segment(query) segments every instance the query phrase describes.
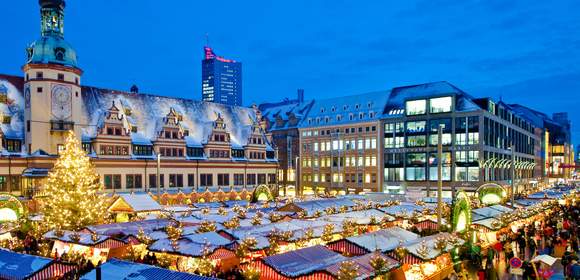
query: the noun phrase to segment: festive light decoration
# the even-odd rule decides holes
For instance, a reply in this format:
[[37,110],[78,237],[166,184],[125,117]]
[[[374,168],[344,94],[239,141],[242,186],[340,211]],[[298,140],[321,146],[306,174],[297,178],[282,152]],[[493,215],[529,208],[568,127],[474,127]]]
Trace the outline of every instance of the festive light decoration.
[[145,233],[142,227],[139,227],[137,235],[137,239],[142,243],[148,245],[152,244],[153,240]]
[[355,233],[356,228],[356,224],[353,220],[347,219],[345,219],[342,223],[342,230],[341,234],[343,238],[345,238],[353,236]]
[[223,225],[228,229],[235,229],[239,227],[240,225],[240,219],[237,217],[233,217],[229,220],[224,222]]
[[268,218],[272,223],[280,221],[282,218],[282,216],[278,214],[273,211],[272,213],[271,211],[268,217]]
[[247,266],[246,268],[242,270],[242,277],[246,280],[259,280],[260,278],[260,274],[261,274],[260,270],[255,267],[251,266]]
[[354,262],[350,261],[345,261],[340,264],[339,270],[337,274],[337,279],[340,280],[356,280],[359,275],[358,271],[358,267]]
[[380,280],[384,279],[388,278],[384,277],[389,271],[388,263],[386,259],[381,255],[380,251],[376,250],[370,260],[370,264],[371,266],[375,271],[374,273],[376,278],[374,278]]
[[65,147],[49,175],[45,188],[46,197],[41,198],[42,204],[41,211],[48,229],[63,229],[78,230],[86,226],[101,223],[105,220],[107,197],[103,194],[99,192],[104,188],[94,167],[86,153],[81,147],[79,141],[73,132],[69,131],[65,143]]
[[242,240],[242,241],[236,249],[235,253],[238,258],[242,259],[246,257],[251,251],[255,250],[255,249],[257,245],[257,241],[254,237],[248,237]]
[[427,245],[425,240],[422,240],[420,244],[416,250],[417,254],[423,258],[427,258],[427,257],[429,253],[429,248]]
[[443,251],[446,249],[447,243],[448,242],[446,237],[442,236],[437,236],[435,240],[435,249],[440,250],[438,251]]
[[262,218],[260,216],[256,215],[252,217],[251,224],[255,226],[263,224],[262,223]]
[[219,207],[217,213],[220,215],[225,216],[227,215],[227,211],[225,207]]
[[214,222],[206,220],[205,220],[203,221],[202,221],[196,231],[198,233],[202,233],[215,231],[217,228]]
[[333,237],[333,233],[335,228],[334,224],[329,223],[324,226],[322,235],[321,237],[322,241],[327,242],[328,242],[332,241]]

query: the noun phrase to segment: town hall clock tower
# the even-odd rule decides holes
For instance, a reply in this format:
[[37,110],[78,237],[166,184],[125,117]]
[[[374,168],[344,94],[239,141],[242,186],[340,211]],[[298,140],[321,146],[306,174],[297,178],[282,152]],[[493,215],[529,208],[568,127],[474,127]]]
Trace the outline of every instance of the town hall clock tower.
[[24,87],[25,103],[25,146],[28,153],[32,153],[41,150],[53,155],[58,154],[65,141],[66,131],[73,130],[79,138],[81,134],[81,89],[80,82],[82,71],[77,64],[76,52],[64,39],[64,16],[65,0],[40,0],[41,28],[41,37],[27,48],[27,62],[23,67],[25,83]]

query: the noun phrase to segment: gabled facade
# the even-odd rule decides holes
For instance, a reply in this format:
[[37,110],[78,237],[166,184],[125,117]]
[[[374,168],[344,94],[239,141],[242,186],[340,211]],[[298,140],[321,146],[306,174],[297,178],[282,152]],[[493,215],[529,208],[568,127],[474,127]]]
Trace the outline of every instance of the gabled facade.
[[[23,68],[23,77],[0,75],[0,110],[1,115],[0,132],[2,146],[0,161],[0,192],[11,192],[18,195],[33,196],[42,189],[47,174],[63,147],[66,132],[72,130],[82,141],[83,148],[93,160],[107,191],[134,191],[156,189],[158,180],[162,191],[174,189],[194,191],[199,187],[238,188],[250,189],[259,184],[265,184],[274,188],[276,184],[277,158],[270,139],[261,127],[258,109],[247,108],[176,98],[119,91],[81,85],[82,71],[78,65],[75,51],[64,39],[64,0],[40,0],[42,28],[41,37],[27,48],[28,58]],[[241,160],[233,155],[242,154]]]

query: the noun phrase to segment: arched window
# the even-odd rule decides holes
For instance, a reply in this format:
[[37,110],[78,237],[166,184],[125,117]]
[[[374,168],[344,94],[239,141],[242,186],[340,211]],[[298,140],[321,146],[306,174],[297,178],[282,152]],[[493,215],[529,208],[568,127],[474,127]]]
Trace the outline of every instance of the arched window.
[[60,48],[54,48],[55,56],[56,60],[63,61],[64,61],[64,58],[66,50],[63,48],[58,47]]

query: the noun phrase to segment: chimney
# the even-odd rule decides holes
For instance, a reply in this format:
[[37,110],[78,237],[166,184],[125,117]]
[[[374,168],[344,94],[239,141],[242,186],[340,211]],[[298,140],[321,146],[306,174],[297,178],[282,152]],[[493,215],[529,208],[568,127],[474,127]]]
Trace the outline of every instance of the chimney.
[[297,92],[297,99],[299,103],[302,103],[304,100],[304,89],[298,89]]
[[137,94],[138,92],[139,94],[139,89],[136,85],[132,85],[131,89],[130,87],[130,92],[133,93]]

